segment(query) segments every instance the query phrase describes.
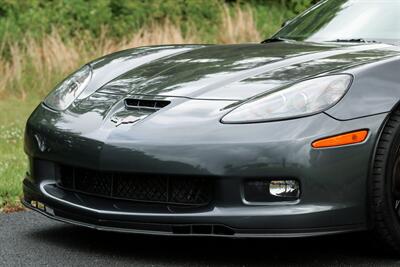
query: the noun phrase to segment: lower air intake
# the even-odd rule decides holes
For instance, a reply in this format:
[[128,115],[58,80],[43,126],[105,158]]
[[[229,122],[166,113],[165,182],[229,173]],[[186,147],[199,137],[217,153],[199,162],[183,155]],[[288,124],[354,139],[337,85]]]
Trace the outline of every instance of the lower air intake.
[[213,179],[209,177],[183,176],[158,175],[152,174],[121,173],[113,172],[104,172],[86,169],[67,166],[60,166],[60,178],[58,184],[61,188],[68,190],[96,196],[117,199],[134,201],[138,202],[159,203],[175,205],[204,206],[209,204],[212,200],[213,184]]

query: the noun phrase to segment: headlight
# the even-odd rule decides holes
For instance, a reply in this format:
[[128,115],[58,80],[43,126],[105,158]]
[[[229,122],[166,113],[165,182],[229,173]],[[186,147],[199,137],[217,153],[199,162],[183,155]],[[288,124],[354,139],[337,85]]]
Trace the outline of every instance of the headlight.
[[67,109],[73,102],[83,91],[87,86],[91,78],[92,74],[92,70],[90,66],[86,65],[71,75],[59,84],[56,87],[46,98],[44,102],[47,106],[53,109],[61,111]]
[[279,120],[306,116],[321,112],[335,105],[344,95],[351,84],[353,76],[345,74],[339,75],[325,76],[304,81],[282,89],[264,94],[245,102],[241,105],[234,109],[222,118],[222,123],[238,123],[255,122]]

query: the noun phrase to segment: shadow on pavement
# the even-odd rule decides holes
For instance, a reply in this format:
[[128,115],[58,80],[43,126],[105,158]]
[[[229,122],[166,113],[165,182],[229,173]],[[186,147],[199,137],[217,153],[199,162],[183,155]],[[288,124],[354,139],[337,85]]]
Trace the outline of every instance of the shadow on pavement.
[[29,233],[28,238],[32,238],[39,242],[44,242],[59,248],[79,250],[81,252],[91,253],[108,257],[116,257],[120,259],[150,262],[154,264],[227,265],[244,265],[303,266],[339,266],[347,265],[380,266],[396,265],[400,263],[376,248],[372,242],[365,233],[352,234],[317,238],[289,239],[231,239],[199,237],[161,237],[102,232],[71,226],[60,225],[49,229],[42,229],[38,231]]

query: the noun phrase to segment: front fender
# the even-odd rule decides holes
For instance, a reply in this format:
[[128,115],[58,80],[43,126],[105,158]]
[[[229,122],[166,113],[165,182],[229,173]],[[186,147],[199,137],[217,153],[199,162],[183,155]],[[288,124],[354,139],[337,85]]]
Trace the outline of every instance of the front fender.
[[325,112],[329,115],[339,120],[347,120],[379,114],[389,112],[396,106],[400,99],[400,55],[392,58],[369,64],[353,69],[350,73],[354,75],[354,81],[352,86],[343,99],[336,105],[327,111]]

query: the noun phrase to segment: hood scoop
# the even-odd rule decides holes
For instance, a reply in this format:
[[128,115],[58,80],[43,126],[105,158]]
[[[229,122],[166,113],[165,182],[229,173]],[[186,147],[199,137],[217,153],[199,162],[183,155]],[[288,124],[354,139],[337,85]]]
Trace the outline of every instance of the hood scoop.
[[162,100],[152,100],[138,99],[128,98],[126,99],[125,100],[125,105],[126,109],[131,110],[142,110],[140,109],[147,110],[152,110],[156,111],[160,109],[165,107],[171,103],[170,101]]
[[125,109],[117,111],[112,117],[111,115],[111,120],[115,125],[117,127],[121,125],[128,124],[134,124],[145,118],[155,112],[165,107],[171,103],[170,101],[162,100],[152,100],[142,99],[128,98],[124,100]]

